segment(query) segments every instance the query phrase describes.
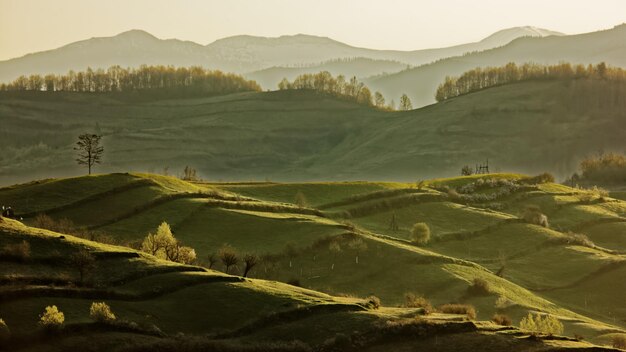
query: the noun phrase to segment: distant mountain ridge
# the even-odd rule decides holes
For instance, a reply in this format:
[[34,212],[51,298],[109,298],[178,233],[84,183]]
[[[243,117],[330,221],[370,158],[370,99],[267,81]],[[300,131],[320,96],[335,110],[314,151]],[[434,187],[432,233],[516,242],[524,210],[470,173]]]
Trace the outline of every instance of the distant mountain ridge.
[[626,23],[607,30],[567,36],[527,37],[514,39],[506,45],[461,56],[451,57],[435,62],[381,77],[374,77],[366,82],[372,89],[381,91],[386,97],[396,98],[405,92],[412,100],[414,108],[435,103],[434,93],[437,87],[448,76],[456,76],[476,67],[501,66],[513,61],[519,64],[530,62],[541,64],[556,64],[563,61],[575,64],[595,64],[603,61],[610,65],[626,68]]
[[68,44],[56,49],[34,53],[0,62],[0,82],[6,82],[14,79],[21,75],[55,73],[65,73],[70,70],[82,70],[88,67],[97,68],[107,68],[113,65],[135,67],[144,64],[157,64],[181,66],[198,65],[213,69],[241,73],[246,73],[276,67],[303,64],[313,64],[341,58],[363,58],[388,61],[396,61],[409,65],[419,65],[443,58],[505,45],[513,39],[525,36],[563,35],[561,33],[530,27],[516,27],[497,32],[477,43],[464,44],[446,48],[409,51],[379,50],[354,47],[329,38],[302,34],[288,35],[272,38],[243,35],[220,39],[207,45],[175,39],[160,39],[142,30],[132,30],[110,37],[98,37]]

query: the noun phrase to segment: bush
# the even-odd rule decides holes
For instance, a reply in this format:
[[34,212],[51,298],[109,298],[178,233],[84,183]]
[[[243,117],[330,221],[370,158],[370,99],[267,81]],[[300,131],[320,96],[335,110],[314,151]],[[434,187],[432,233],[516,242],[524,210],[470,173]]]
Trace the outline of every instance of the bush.
[[538,207],[534,206],[530,206],[525,209],[523,216],[524,221],[530,224],[534,224],[548,228],[549,226],[548,220],[547,216],[542,213]]
[[471,305],[467,304],[446,304],[439,307],[439,309],[442,313],[453,314],[465,314],[468,318],[472,320],[476,318],[476,312],[475,308]]
[[612,346],[616,348],[622,349],[626,349],[626,335],[615,335],[612,339]]
[[430,229],[426,223],[421,222],[414,224],[411,234],[411,239],[414,244],[422,246],[427,244],[430,241],[431,235]]
[[90,318],[95,321],[101,323],[110,322],[116,320],[116,316],[113,313],[110,308],[106,303],[102,302],[92,302],[90,309]]
[[369,296],[366,300],[366,304],[369,308],[374,309],[378,309],[381,305],[381,301],[378,297],[371,295],[373,296]]
[[472,283],[473,284],[468,287],[468,293],[474,295],[489,295],[491,292],[489,284],[486,280],[479,278],[475,278]]
[[519,325],[521,329],[525,329],[534,333],[539,333],[551,335],[558,335],[563,333],[564,327],[562,323],[556,318],[550,315],[545,315],[529,313],[526,317],[522,319]]
[[46,306],[44,313],[40,317],[39,325],[47,330],[57,330],[62,328],[64,323],[65,318],[63,313],[54,305],[52,306]]
[[422,308],[426,314],[430,314],[433,310],[432,306],[428,300],[422,296],[419,296],[413,293],[405,293],[405,302],[404,306],[408,308]]
[[6,257],[20,261],[27,261],[30,257],[31,253],[30,244],[24,240],[20,243],[14,244],[6,244],[2,251],[2,255]]
[[0,343],[9,339],[11,334],[9,329],[8,326],[3,319],[0,319]]
[[512,324],[512,322],[511,318],[506,315],[502,314],[496,314],[492,317],[492,321],[497,324],[499,325],[506,326],[511,326]]

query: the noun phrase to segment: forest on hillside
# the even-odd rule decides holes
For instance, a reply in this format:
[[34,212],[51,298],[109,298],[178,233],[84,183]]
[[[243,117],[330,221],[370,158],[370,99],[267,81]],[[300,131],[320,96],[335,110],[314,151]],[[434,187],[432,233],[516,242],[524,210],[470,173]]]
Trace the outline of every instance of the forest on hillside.
[[106,69],[88,69],[84,71],[70,71],[64,75],[47,74],[43,76],[36,74],[28,76],[21,76],[12,82],[0,85],[0,91],[7,91],[90,92],[97,93],[153,90],[180,91],[187,93],[220,94],[248,91],[261,91],[260,87],[256,82],[245,79],[239,75],[213,70],[208,70],[198,66],[184,67],[165,66],[161,65],[153,66],[143,65],[138,68],[123,68],[117,65]]
[[[435,98],[439,102],[455,97],[491,87],[515,82],[533,80],[566,79],[588,79],[622,81],[626,81],[626,70],[621,68],[608,66],[603,62],[596,65],[574,65],[565,62],[555,65],[543,65],[531,63],[520,65],[513,63],[498,67],[476,68],[466,72],[458,77],[446,77],[444,82],[440,84],[435,94]],[[624,99],[623,93],[620,99]]]

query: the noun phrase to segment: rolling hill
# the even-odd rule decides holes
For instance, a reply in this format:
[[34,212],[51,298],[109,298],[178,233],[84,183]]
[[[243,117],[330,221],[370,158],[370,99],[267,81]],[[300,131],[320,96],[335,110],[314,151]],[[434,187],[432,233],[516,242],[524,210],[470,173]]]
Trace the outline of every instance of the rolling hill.
[[384,112],[309,91],[284,91],[235,94],[208,98],[149,101],[135,101],[105,94],[29,92],[0,93],[0,149],[0,184],[29,181],[33,178],[64,177],[80,173],[72,148],[78,135],[92,131],[102,134],[105,151],[103,164],[96,167],[102,172],[133,171],[163,172],[166,168],[176,176],[187,165],[197,169],[201,177],[212,180],[226,179],[234,181],[266,180],[284,181],[307,180],[389,180],[414,181],[433,177],[458,175],[462,166],[489,161],[494,171],[505,170],[535,174],[549,170],[560,178],[571,175],[581,158],[600,149],[620,151],[624,149],[625,99],[613,99],[624,94],[624,83],[595,80],[549,80],[521,82],[492,88],[466,95],[424,108],[406,112]]
[[[459,340],[468,351],[487,342],[493,350],[552,350],[597,348],[571,339],[527,339],[524,332],[483,322],[468,323],[461,315],[426,314],[418,308],[390,308],[403,304],[407,291],[424,295],[435,305],[459,302],[475,305],[479,320],[488,320],[495,312],[508,314],[516,323],[531,310],[556,316],[564,323],[566,336],[581,335],[593,343],[606,343],[626,328],[626,312],[620,306],[625,258],[622,232],[604,226],[624,223],[626,203],[610,198],[586,197],[587,192],[549,183],[537,184],[523,182],[524,175],[499,174],[427,181],[420,189],[413,184],[356,182],[330,183],[189,183],[170,177],[147,174],[112,174],[87,177],[39,181],[0,189],[0,204],[11,204],[27,224],[34,225],[34,214],[45,213],[57,219],[68,218],[77,224],[108,235],[118,243],[135,243],[166,220],[177,238],[196,249],[201,263],[225,242],[240,251],[261,254],[261,261],[248,279],[211,270],[163,261],[128,248],[102,244],[35,228],[4,218],[0,224],[0,245],[5,248],[0,313],[25,348],[32,343],[50,343],[51,339],[30,340],[37,315],[46,305],[55,304],[66,314],[67,332],[50,344],[59,350],[84,343],[79,333],[120,346],[131,337],[139,344],[168,344],[176,332],[189,335],[213,334],[195,343],[209,347],[217,337],[227,344],[291,343],[295,339],[308,346],[337,343],[341,333],[375,351],[390,347],[459,350]],[[61,259],[82,248],[92,252],[98,264],[91,275],[92,285],[76,285],[77,269]],[[90,302],[105,299],[119,317],[139,325],[99,326],[89,322],[87,313]],[[414,221],[424,221],[432,228],[433,242],[419,248],[406,240]],[[521,221],[520,213],[527,205],[538,205],[551,221],[550,229]],[[28,241],[32,252],[27,259],[7,256],[6,245]],[[422,334],[387,329],[417,323],[429,332]],[[569,230],[587,234],[594,244],[570,242]],[[488,284],[488,292],[472,293],[470,287],[477,277]],[[306,208],[291,203],[299,191],[312,204]],[[376,310],[365,297],[379,296],[384,305]],[[447,187],[464,190],[460,199],[446,192]],[[392,213],[398,221],[398,229],[388,229]],[[304,288],[278,283],[297,280]],[[356,248],[351,243],[357,238],[366,245]],[[337,243],[341,251],[330,251],[330,242]],[[498,194],[487,201],[479,195]]]
[[457,76],[469,70],[477,67],[500,66],[513,62],[520,64],[531,62],[542,64],[556,64],[560,62],[569,62],[575,64],[595,64],[603,61],[610,65],[626,68],[626,23],[607,30],[576,35],[539,37],[526,37],[516,39],[504,46],[461,56],[452,57],[418,67],[405,70],[394,74],[371,78],[365,82],[373,89],[381,91],[388,99],[397,99],[401,94],[406,93],[416,107],[424,106],[435,102],[434,93],[438,85],[443,82],[446,76]]
[[[533,36],[560,35],[559,33],[532,27],[516,27],[500,31],[479,42],[447,48],[410,51],[391,51],[357,48],[328,38],[305,35],[282,36],[277,38],[270,38],[250,36],[238,36],[221,39],[205,46],[192,42],[173,39],[161,40],[142,30],[131,30],[112,37],[93,38],[69,44],[60,48],[26,55],[22,57],[0,61],[0,82],[8,82],[22,75],[55,73],[63,74],[71,70],[83,70],[88,67],[105,69],[114,65],[125,67],[137,67],[141,64],[186,66],[195,65],[231,72],[243,73],[260,70],[276,66],[315,64],[334,59],[360,57],[383,61],[378,65],[376,74],[389,70],[389,66],[384,60],[398,61],[412,65],[424,64],[441,58],[458,55],[468,52],[487,49],[503,45],[518,37]],[[358,64],[345,73],[358,72]],[[274,84],[264,88],[275,88]]]
[[397,72],[407,68],[407,64],[396,61],[384,60],[378,60],[360,57],[362,58],[332,60],[328,62],[302,67],[273,67],[245,74],[247,79],[256,81],[258,84],[267,89],[275,90],[281,80],[285,78],[292,82],[297,76],[308,73],[312,74],[324,71],[328,71],[334,76],[343,75],[349,79],[351,77],[356,77],[360,79],[380,74]]

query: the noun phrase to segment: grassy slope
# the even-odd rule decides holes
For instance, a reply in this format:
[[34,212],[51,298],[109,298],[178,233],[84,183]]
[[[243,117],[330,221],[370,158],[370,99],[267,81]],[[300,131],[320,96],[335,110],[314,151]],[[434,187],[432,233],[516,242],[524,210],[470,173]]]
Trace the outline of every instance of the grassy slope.
[[104,97],[82,94],[29,94],[0,96],[0,147],[3,151],[0,160],[0,182],[4,184],[40,177],[68,176],[80,172],[74,161],[72,147],[77,134],[95,130],[104,134],[105,157],[97,170],[112,172],[123,170],[160,171],[169,166],[170,173],[179,174],[186,165],[197,168],[201,176],[213,181],[223,179],[240,180],[402,180],[410,182],[443,175],[456,175],[461,166],[489,159],[493,168],[536,173],[549,171],[563,177],[574,171],[579,159],[600,146],[605,150],[623,150],[624,105],[615,96],[623,93],[623,87],[614,87],[610,82],[554,81],[537,81],[496,87],[409,112],[382,112],[309,92],[287,91],[239,94],[209,98],[133,103],[115,101]]
[[[62,259],[82,248],[99,255],[93,274],[96,288],[57,284],[56,290],[34,293],[41,285],[3,283],[0,292],[5,298],[0,301],[0,312],[17,339],[9,342],[12,350],[37,351],[41,350],[54,351],[83,348],[88,344],[91,351],[108,350],[129,344],[138,345],[145,343],[167,343],[169,334],[180,332],[187,334],[187,338],[176,342],[177,346],[187,343],[193,334],[224,333],[242,328],[252,323],[253,329],[244,329],[233,336],[243,344],[299,340],[309,344],[320,344],[339,333],[353,334],[357,331],[374,331],[387,321],[416,321],[406,318],[417,314],[415,309],[381,308],[377,310],[364,308],[362,300],[354,298],[340,298],[271,281],[242,279],[215,272],[169,263],[141,254],[133,258],[124,258],[114,254],[122,252],[135,254],[125,248],[99,244],[68,236],[59,240],[59,234],[27,227],[13,220],[2,219],[0,223],[0,246],[25,240],[32,244],[31,256],[27,262],[13,262],[10,258],[2,257],[3,262],[14,266],[2,266],[1,274],[4,279],[10,274],[17,281],[35,263],[47,258],[45,269],[37,273],[37,279],[45,279],[62,272],[73,282],[75,275]],[[510,350],[540,350],[551,344],[559,350],[593,348],[591,344],[569,342],[565,340],[548,341],[516,339],[506,331],[498,333],[491,324],[471,324],[462,332],[453,329],[470,345],[488,342],[497,350],[505,345]],[[166,336],[160,337],[139,330],[115,331],[112,327],[93,325],[88,318],[89,305],[94,301],[107,301],[119,319],[138,322],[140,326],[157,325]],[[46,306],[56,304],[65,315],[66,332],[54,337],[35,334],[37,316]],[[422,328],[428,327],[445,340],[461,317],[433,314],[418,322]],[[393,343],[416,347],[430,343],[428,338],[407,339],[400,336],[393,338]],[[128,276],[124,282],[112,281],[111,269]],[[282,312],[286,315],[278,320],[262,320],[272,314]],[[388,344],[389,340],[381,340],[368,347],[373,349]],[[7,299],[9,292],[20,292],[19,296]],[[54,248],[56,257],[51,257],[50,245]],[[85,294],[91,294],[90,298],[80,298]],[[455,344],[445,342],[449,349]],[[107,291],[97,291],[105,286]],[[122,295],[116,299],[111,294]]]
[[[575,223],[578,215],[564,210],[577,207],[578,197],[569,195],[573,190],[562,186],[543,185],[529,197],[514,196],[504,202],[506,206],[503,211],[495,212],[444,201],[412,204],[395,209],[401,228],[395,233],[388,232],[389,210],[350,220],[364,229],[393,237],[383,238],[363,232],[360,236],[365,240],[368,249],[360,251],[358,265],[356,261],[357,252],[349,247],[349,237],[340,237],[341,253],[330,253],[326,239],[350,232],[348,228],[332,219],[300,214],[297,208],[284,212],[276,212],[271,201],[289,202],[294,191],[301,191],[315,204],[326,204],[347,198],[341,208],[346,209],[365,203],[351,200],[358,194],[374,194],[378,197],[364,202],[383,202],[390,197],[380,190],[395,191],[413,185],[391,184],[343,183],[335,184],[193,185],[170,178],[160,178],[160,183],[154,186],[164,193],[207,187],[213,192],[221,192],[216,187],[261,199],[265,209],[228,208],[209,206],[211,198],[184,198],[157,205],[130,217],[98,229],[125,241],[139,240],[164,220],[170,223],[177,237],[197,249],[201,261],[226,242],[245,252],[281,254],[274,263],[262,263],[252,274],[257,277],[283,281],[297,279],[307,287],[331,293],[364,296],[375,294],[389,304],[401,303],[405,292],[417,292],[425,295],[438,304],[461,300],[476,304],[481,318],[488,319],[495,311],[495,300],[500,294],[514,304],[507,311],[517,322],[529,309],[545,311],[573,320],[568,325],[567,333],[579,332],[592,338],[610,330],[599,321],[620,325],[609,305],[597,310],[581,309],[579,303],[586,291],[574,290],[587,282],[586,277],[624,258],[617,255],[583,247],[548,244],[550,240],[564,237],[560,232],[531,225],[505,222],[518,216],[522,207],[537,201],[553,222]],[[425,251],[404,243],[412,221],[426,221],[437,238]],[[110,213],[108,206],[125,207],[135,203],[109,202],[105,196],[101,203],[96,199],[77,208],[67,207],[63,215],[98,213],[105,217]],[[471,297],[466,294],[467,287],[474,277],[484,277],[497,292],[487,297]],[[591,214],[615,214],[621,211],[622,203],[603,203],[586,206]],[[612,286],[596,287],[607,303],[618,299]],[[472,181],[476,178],[436,180],[430,184],[456,186]],[[493,275],[502,265],[502,259],[506,262],[505,280]],[[26,185],[13,188],[12,192],[28,192],[33,186]],[[297,250],[288,256],[283,250],[290,242]],[[552,294],[560,290],[572,290],[566,295]],[[454,259],[455,257],[477,262],[481,265]],[[606,272],[607,279],[620,272]],[[583,313],[595,319],[591,320],[574,312]],[[573,203],[559,208],[554,204]],[[327,208],[326,212],[333,213],[335,208]],[[143,180],[148,175],[135,175]],[[524,287],[543,291],[528,291]],[[608,236],[603,232],[596,236]]]

